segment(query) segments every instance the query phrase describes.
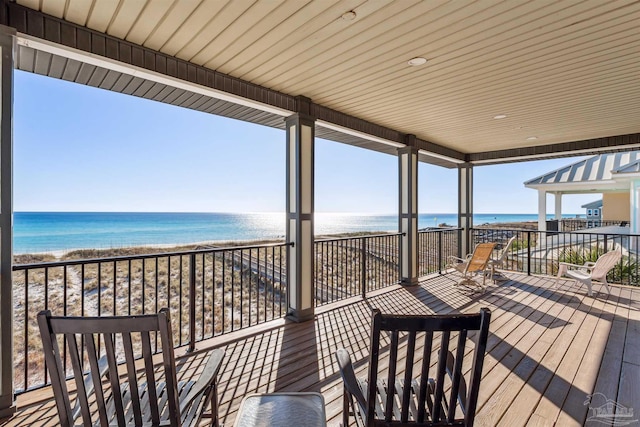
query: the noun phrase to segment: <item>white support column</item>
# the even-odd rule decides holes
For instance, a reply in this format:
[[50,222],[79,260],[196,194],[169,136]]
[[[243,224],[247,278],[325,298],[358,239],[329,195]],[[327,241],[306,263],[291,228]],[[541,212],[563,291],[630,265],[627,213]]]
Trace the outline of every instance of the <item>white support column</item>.
[[630,183],[630,234],[638,234],[640,231],[640,180],[632,179]]
[[554,218],[557,220],[561,220],[562,216],[562,193],[555,193],[555,214]]
[[417,199],[418,173],[418,150],[415,146],[415,135],[407,135],[406,140],[407,146],[398,149],[399,167],[399,232],[403,233],[401,252],[401,283],[404,285],[414,285],[418,283],[417,241],[418,217],[418,203]]
[[473,167],[471,163],[466,163],[458,166],[458,227],[462,229],[458,256],[463,257],[472,252],[473,248],[471,229],[473,226]]
[[546,231],[546,191],[539,188],[538,193],[538,230],[542,231]]
[[15,413],[14,387],[13,380],[13,335],[14,331],[13,318],[12,265],[13,252],[12,245],[13,223],[12,173],[13,119],[13,81],[15,50],[15,30],[4,26],[0,26],[0,89],[1,93],[0,114],[0,417],[8,417]]
[[308,114],[310,101],[306,98],[298,97],[298,102],[303,108],[298,107],[298,111],[304,111],[286,118],[287,161],[287,241],[294,244],[288,250],[288,274],[289,304],[287,318],[298,322],[314,319],[314,226],[313,222],[314,204],[314,139],[315,119]]
[[562,226],[563,228],[562,217],[562,193],[560,192],[556,192],[558,193],[554,193],[555,199],[554,198],[555,203],[554,218],[557,222],[557,231],[561,232],[563,231]]

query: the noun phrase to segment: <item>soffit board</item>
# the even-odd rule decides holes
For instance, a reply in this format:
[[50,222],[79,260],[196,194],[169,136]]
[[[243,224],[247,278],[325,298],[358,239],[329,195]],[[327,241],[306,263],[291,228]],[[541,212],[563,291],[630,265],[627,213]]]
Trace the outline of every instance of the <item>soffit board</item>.
[[[413,134],[422,141],[468,155],[468,160],[504,159],[521,151],[529,153],[570,151],[580,146],[562,145],[576,141],[597,141],[616,136],[640,134],[640,90],[636,65],[640,59],[640,35],[636,24],[640,16],[640,3],[633,0],[569,2],[547,0],[474,2],[470,1],[320,1],[276,0],[268,2],[230,1],[205,2],[158,2],[82,0],[54,1],[17,0],[18,4],[229,76],[282,94],[303,94],[318,105],[403,134]],[[409,67],[405,61],[419,55],[430,60],[423,67]],[[342,14],[353,9],[357,17],[352,21],[341,19]],[[507,113],[507,119],[493,120],[494,114]],[[618,139],[612,151],[626,143]]]

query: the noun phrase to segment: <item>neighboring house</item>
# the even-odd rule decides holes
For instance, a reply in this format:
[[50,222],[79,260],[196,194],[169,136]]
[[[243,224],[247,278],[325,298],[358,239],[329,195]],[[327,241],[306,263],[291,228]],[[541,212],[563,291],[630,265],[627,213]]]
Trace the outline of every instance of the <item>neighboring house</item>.
[[602,206],[599,213],[602,221],[613,221],[630,222],[631,233],[640,233],[640,151],[623,152],[597,155],[549,172],[524,183],[525,187],[538,190],[538,201],[539,229],[546,230],[546,195],[550,193],[555,195],[555,218],[560,220],[562,211],[562,195],[567,194],[602,194]]
[[587,228],[596,227],[601,226],[602,216],[603,200],[601,199],[581,206],[585,208],[586,214]]

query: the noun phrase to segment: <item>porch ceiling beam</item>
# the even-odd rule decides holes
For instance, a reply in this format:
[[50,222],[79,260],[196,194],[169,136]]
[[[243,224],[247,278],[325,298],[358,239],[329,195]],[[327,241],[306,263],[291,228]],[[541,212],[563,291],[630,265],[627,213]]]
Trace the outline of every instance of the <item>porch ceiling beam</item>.
[[582,154],[587,155],[591,155],[597,153],[610,153],[634,150],[640,148],[640,133],[614,136],[538,146],[532,146],[523,148],[503,150],[479,153],[473,153],[466,156],[468,161],[475,164],[491,164],[533,160],[574,156]]

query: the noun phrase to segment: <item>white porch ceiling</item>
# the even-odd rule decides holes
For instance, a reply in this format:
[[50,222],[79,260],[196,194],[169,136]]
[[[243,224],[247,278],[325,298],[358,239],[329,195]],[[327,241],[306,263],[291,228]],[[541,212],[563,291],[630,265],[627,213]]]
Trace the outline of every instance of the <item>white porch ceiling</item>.
[[[640,133],[640,30],[640,2],[633,0],[601,1],[508,0],[504,1],[330,0],[271,0],[265,1],[231,0],[174,1],[164,0],[17,0],[18,4],[94,30],[282,93],[309,97],[314,103],[465,153],[478,153]],[[406,62],[415,56],[429,59],[425,66],[411,67]],[[356,12],[353,20],[344,20],[341,15],[350,11]],[[493,119],[497,114],[506,114],[507,118]]]

